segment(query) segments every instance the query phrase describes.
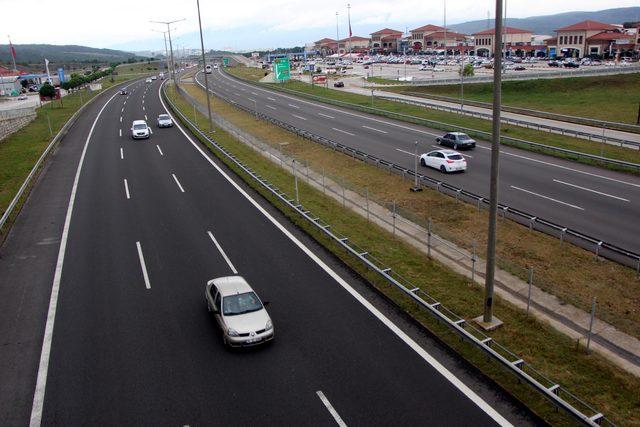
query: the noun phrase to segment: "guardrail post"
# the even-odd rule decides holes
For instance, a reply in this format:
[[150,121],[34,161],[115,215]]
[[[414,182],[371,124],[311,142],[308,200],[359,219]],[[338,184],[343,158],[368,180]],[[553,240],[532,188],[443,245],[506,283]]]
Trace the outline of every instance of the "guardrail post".
[[[367,221],[368,223],[370,219],[369,204],[369,191],[367,186],[365,189],[365,200],[367,217]],[[640,259],[639,261],[639,270],[640,268]]]
[[600,242],[598,242],[596,246],[595,253],[596,258],[600,257],[599,256],[600,249],[603,243],[601,240]]
[[596,301],[597,303],[596,297],[593,297],[592,304],[590,319],[590,323],[587,338],[587,342],[586,346],[587,352],[589,352],[593,326],[595,315],[596,305]]
[[528,286],[527,308],[526,312],[528,317],[529,313],[531,300],[531,294],[533,282],[533,267],[529,267]]
[[297,206],[299,203],[299,196],[298,185],[296,169],[296,161],[294,158],[292,162],[294,179],[295,193],[295,200]]
[[393,234],[395,237],[396,233],[396,202],[394,199],[392,206],[392,214],[393,230]]
[[567,229],[568,228],[564,228],[562,229],[561,230],[560,240],[561,246],[564,242],[564,239],[565,233]]
[[428,255],[430,258],[431,254],[431,248],[432,228],[432,220],[430,217],[428,220],[427,237]]
[[475,281],[475,273],[477,257],[476,252],[477,254],[477,244],[475,240],[472,243],[472,255],[471,259],[472,263],[472,272],[471,278],[472,282]]
[[53,137],[53,135],[51,123],[48,111],[47,110],[46,114],[48,125],[49,130],[50,134],[50,137]]

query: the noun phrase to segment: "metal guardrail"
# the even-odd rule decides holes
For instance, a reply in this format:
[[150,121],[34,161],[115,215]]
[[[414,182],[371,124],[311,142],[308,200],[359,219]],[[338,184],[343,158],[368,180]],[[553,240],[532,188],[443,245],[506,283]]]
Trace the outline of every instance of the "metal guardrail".
[[449,309],[426,292],[420,289],[391,268],[351,241],[349,237],[333,231],[330,224],[325,222],[277,187],[255,172],[237,157],[216,142],[213,138],[202,131],[174,105],[165,92],[166,81],[162,86],[162,95],[176,115],[195,132],[223,156],[230,161],[281,202],[297,213],[324,235],[343,248],[366,266],[417,303],[431,315],[446,325],[463,339],[468,341],[517,377],[531,386],[554,404],[566,411],[572,417],[583,424],[591,426],[605,425],[614,426],[615,424],[601,413],[574,395],[559,384],[546,377],[517,355]]
[[[600,141],[607,144],[615,143],[621,146],[628,146],[640,149],[640,142],[633,141],[599,134],[568,129],[562,127],[543,124],[501,116],[501,122],[527,128],[559,134],[592,141]],[[475,111],[466,110],[459,107],[448,106],[424,102],[414,101],[384,94],[386,95],[379,95],[380,98],[390,100],[401,103],[459,114],[488,120],[492,120],[493,116],[491,113],[486,113]],[[411,92],[405,94],[428,100],[431,97]],[[465,99],[465,104],[472,105]],[[504,107],[502,111],[507,111]],[[453,102],[448,100],[446,102]]]
[[77,119],[87,106],[93,102],[98,96],[94,96],[77,110],[69,119],[51,141],[38,159],[28,175],[0,219],[0,234],[2,230],[19,201],[45,159],[51,150],[66,134],[70,128],[77,120]]
[[[640,133],[640,126],[631,124],[601,120],[583,117],[574,116],[544,111],[506,105],[501,106],[502,111],[531,116],[541,118],[589,126],[600,129],[604,128],[606,129],[623,131],[633,133]],[[455,104],[460,103],[460,99],[441,95],[413,92],[402,92],[408,95],[429,99],[450,102]],[[468,99],[464,99],[464,104],[484,108],[492,108],[491,103]]]
[[[270,90],[278,91],[328,104],[359,111],[417,124],[432,128],[440,129],[447,132],[456,131],[463,132],[481,139],[490,139],[492,134],[479,130],[399,113],[322,97],[280,87],[274,87]],[[591,154],[584,153],[511,137],[501,135],[501,144],[519,147],[524,146],[537,151],[551,153],[560,153],[565,157],[607,165],[611,165],[640,174],[640,164],[615,159],[611,159]],[[254,82],[240,79],[223,71],[225,73],[232,78],[257,87],[264,89],[264,85]]]
[[[546,233],[563,241],[567,240],[588,250],[592,250],[596,256],[602,256],[634,269],[640,277],[640,254],[554,222],[504,204],[499,203],[499,208],[504,218],[509,218],[538,231]],[[233,101],[216,92],[217,96],[226,102],[253,115],[294,133],[304,138],[327,146],[350,156],[396,173],[415,177],[414,171],[404,167],[326,138],[298,128]],[[471,192],[439,180],[418,173],[418,179],[421,184],[453,197],[471,202],[479,208],[489,204],[489,199]],[[204,90],[203,84],[196,81]]]

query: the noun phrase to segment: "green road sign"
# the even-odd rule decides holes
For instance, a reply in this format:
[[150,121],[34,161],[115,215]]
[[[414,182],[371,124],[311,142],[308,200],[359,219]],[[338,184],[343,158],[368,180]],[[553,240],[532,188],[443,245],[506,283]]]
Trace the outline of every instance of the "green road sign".
[[229,64],[229,58],[225,57],[223,59],[223,64],[226,68]]
[[274,59],[274,67],[275,79],[281,81],[290,79],[290,67],[289,58],[278,58]]

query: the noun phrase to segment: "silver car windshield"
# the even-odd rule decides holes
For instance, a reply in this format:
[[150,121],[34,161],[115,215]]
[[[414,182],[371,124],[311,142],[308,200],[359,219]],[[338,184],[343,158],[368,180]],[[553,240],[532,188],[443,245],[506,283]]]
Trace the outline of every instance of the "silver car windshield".
[[470,140],[471,138],[466,135],[463,134],[458,136],[458,139],[463,141],[466,140]]
[[159,115],[159,120],[168,120],[171,118],[168,115],[164,114],[163,115]]
[[147,126],[144,124],[135,124],[133,127],[134,130],[143,130],[147,129]]
[[263,307],[257,296],[253,291],[245,293],[227,296],[223,298],[222,306],[223,314],[226,316],[232,316],[251,312],[261,310]]

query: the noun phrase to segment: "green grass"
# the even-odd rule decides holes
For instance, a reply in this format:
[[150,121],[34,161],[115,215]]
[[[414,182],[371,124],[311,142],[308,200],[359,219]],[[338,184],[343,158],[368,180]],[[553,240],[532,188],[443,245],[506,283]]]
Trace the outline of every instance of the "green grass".
[[[640,151],[576,138],[509,125],[503,124],[501,128],[502,135],[587,154],[591,154],[634,163],[640,163]],[[446,123],[450,125],[474,129],[486,132],[491,132],[491,121],[463,116],[453,113],[438,111],[379,98],[374,98],[373,106],[386,112],[403,114],[404,115]],[[283,85],[273,85],[276,89],[282,87],[304,94],[318,96],[331,100],[351,103],[363,107],[372,107],[372,97],[324,88],[317,85],[313,86],[299,81],[290,81]],[[524,145],[520,147],[532,151],[540,151],[548,155],[564,158],[569,158],[587,164],[592,164],[626,172],[638,174],[637,170],[632,170],[608,164],[603,165],[587,159],[577,159],[564,154],[542,149],[535,149]],[[234,68],[228,70],[230,74],[243,78],[250,73],[249,69]],[[451,129],[443,125],[443,129]],[[409,117],[405,121],[412,121]]]
[[128,64],[121,64],[117,66],[115,71],[120,75],[145,74],[149,73],[154,74],[162,72],[166,72],[165,65],[164,61],[151,61],[150,63],[144,62]]
[[[81,106],[81,97],[84,104],[101,92],[91,92],[84,88],[81,95],[77,92],[62,98],[63,106],[59,102],[47,104],[35,110],[38,116],[29,124],[0,142],[0,213],[4,214],[9,204],[30,172],[37,160],[44,151],[52,138]],[[118,75],[116,81],[111,82],[109,77],[104,78],[101,83],[104,90],[127,78]],[[52,133],[50,133],[47,116],[50,120]],[[4,237],[8,227],[0,231]],[[14,210],[13,217],[19,212],[19,207]]]
[[[560,114],[583,117],[630,124],[636,124],[640,99],[640,73],[608,76],[544,79],[521,81],[506,81],[502,83],[502,101],[504,105],[538,110]],[[441,86],[399,87],[390,89],[395,92],[414,92],[446,96],[460,99],[460,85]],[[474,83],[464,85],[464,95],[465,99],[491,103],[493,98],[493,83]]]
[[368,77],[367,76],[366,81],[379,84],[390,85],[399,85],[403,84],[397,80],[383,78],[373,76],[375,77]]
[[[492,337],[529,362],[539,370],[597,408],[619,424],[640,425],[640,380],[615,367],[595,354],[587,354],[572,341],[549,326],[530,317],[498,298],[495,302],[495,315],[506,321],[505,325],[492,333]],[[464,277],[457,274],[353,212],[345,209],[340,204],[299,180],[301,202],[306,208],[332,225],[333,230],[346,235],[358,245],[424,290],[467,319],[477,316],[482,305],[482,290]],[[303,219],[283,205],[223,157],[226,163],[292,220],[393,300],[397,304],[472,363],[553,425],[574,424],[562,412],[558,412],[535,392],[509,375],[470,345],[461,341],[443,325],[435,321],[409,299],[347,254]],[[293,193],[293,180],[290,174],[245,145],[239,143],[220,129],[216,129],[216,140],[259,174],[289,194]],[[186,115],[191,116],[194,108],[170,89],[169,95]],[[197,112],[199,123],[207,122],[205,116]],[[268,131],[269,125],[264,125],[264,132]]]

